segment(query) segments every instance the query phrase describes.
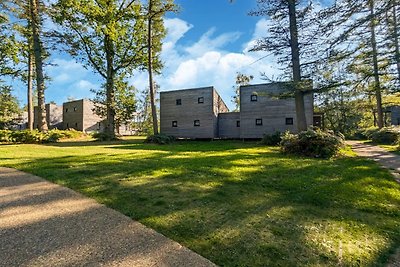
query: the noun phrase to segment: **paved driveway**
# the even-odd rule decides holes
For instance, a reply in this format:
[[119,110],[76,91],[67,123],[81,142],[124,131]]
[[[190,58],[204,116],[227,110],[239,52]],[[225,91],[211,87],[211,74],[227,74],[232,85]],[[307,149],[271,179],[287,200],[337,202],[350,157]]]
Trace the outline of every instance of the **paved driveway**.
[[69,189],[53,184],[35,176],[12,169],[0,168],[0,266],[146,266],[216,266],[208,260],[160,234],[125,216]]

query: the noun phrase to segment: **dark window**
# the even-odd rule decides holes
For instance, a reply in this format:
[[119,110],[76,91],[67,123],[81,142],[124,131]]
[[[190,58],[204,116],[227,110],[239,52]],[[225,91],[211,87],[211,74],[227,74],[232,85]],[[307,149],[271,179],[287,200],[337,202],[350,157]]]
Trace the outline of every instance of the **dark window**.
[[98,125],[98,130],[102,129],[101,128],[101,122],[99,122]]
[[204,103],[204,97],[199,97],[198,100],[199,105],[200,103]]
[[75,123],[75,127],[78,127],[78,123]]
[[256,119],[256,125],[259,126],[263,125],[262,120],[263,119]]
[[397,125],[400,125],[400,118],[397,118]]
[[67,123],[66,126],[67,129],[69,129],[69,123]]
[[77,107],[74,107],[74,111],[77,111]]
[[240,127],[240,121],[236,121],[236,127]]
[[257,100],[257,95],[256,94],[252,94],[251,96],[251,100],[252,102],[256,102]]
[[293,118],[286,118],[286,123],[285,121],[286,125],[293,125]]
[[68,112],[68,108],[66,108],[65,110],[66,114]]
[[195,127],[200,126],[200,120],[194,120],[194,126],[197,126]]
[[182,105],[182,103],[181,99],[176,99],[176,105]]
[[176,121],[172,121],[172,127],[178,127],[178,122]]

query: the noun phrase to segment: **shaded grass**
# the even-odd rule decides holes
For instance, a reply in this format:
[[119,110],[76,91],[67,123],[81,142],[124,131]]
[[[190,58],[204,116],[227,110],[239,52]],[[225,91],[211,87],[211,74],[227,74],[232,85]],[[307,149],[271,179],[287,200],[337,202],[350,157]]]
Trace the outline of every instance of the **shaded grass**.
[[101,143],[96,142],[64,143],[49,145],[16,145],[0,147],[0,165],[15,168],[35,174],[78,191],[147,225],[190,248],[222,266],[330,266],[345,265],[378,266],[383,264],[400,243],[400,185],[396,183],[387,171],[379,168],[374,162],[354,157],[343,157],[330,160],[308,159],[282,155],[277,148],[263,147],[251,142],[223,141],[201,142],[178,142],[172,145],[161,146],[142,143],[142,139],[131,139],[126,141]]

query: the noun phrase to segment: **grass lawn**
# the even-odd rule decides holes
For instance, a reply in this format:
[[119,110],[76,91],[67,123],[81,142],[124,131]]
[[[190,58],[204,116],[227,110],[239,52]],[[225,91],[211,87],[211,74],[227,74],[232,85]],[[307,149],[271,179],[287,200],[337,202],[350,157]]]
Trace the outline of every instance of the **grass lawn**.
[[400,146],[398,145],[381,145],[381,147],[387,150],[396,154],[400,155]]
[[80,192],[139,221],[188,247],[221,266],[381,266],[400,244],[400,187],[386,170],[379,168],[374,162],[354,157],[343,157],[331,160],[309,159],[282,155],[277,148],[261,146],[253,142],[225,141],[201,142],[178,142],[172,145],[161,146],[142,143],[142,139],[132,139],[122,142],[97,143],[91,142],[61,143],[49,145],[0,145],[0,165],[15,168],[32,173]]

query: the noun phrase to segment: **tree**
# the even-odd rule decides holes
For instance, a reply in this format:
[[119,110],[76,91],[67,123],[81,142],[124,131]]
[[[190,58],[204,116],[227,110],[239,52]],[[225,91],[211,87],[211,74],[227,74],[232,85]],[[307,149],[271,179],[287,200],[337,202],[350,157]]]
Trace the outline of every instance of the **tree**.
[[[311,56],[316,53],[314,48],[318,45],[317,38],[313,28],[314,23],[313,8],[312,2],[293,0],[257,0],[258,5],[258,9],[250,13],[251,15],[262,16],[267,16],[274,22],[269,25],[269,35],[259,40],[251,51],[267,51],[272,53],[278,57],[278,63],[285,65],[290,72],[294,93],[296,106],[297,128],[299,132],[307,129],[304,102],[304,95],[308,89],[303,86],[302,80],[310,78],[309,77],[312,64],[316,62],[314,57]],[[300,61],[304,59],[303,63]]]
[[127,74],[140,67],[144,68],[146,41],[145,20],[141,14],[141,5],[139,1],[135,0],[126,1],[122,0],[58,0],[54,7],[53,17],[55,22],[60,25],[61,29],[57,34],[61,42],[67,45],[67,51],[78,60],[84,63],[85,66],[91,68],[101,76],[105,80],[106,118],[106,125],[105,130],[113,139],[115,135],[115,116],[116,112],[115,89],[116,91],[115,82],[118,76]]
[[158,72],[161,70],[162,66],[160,59],[160,54],[162,47],[162,39],[166,36],[166,31],[163,22],[163,17],[165,13],[171,11],[175,11],[176,7],[173,2],[173,0],[148,0],[146,13],[147,19],[147,68],[149,81],[150,99],[150,103],[152,115],[153,130],[154,134],[158,134],[158,124],[157,113],[155,103],[155,93],[153,76],[153,72]]
[[0,83],[0,129],[3,129],[7,127],[20,112],[19,104],[17,99],[13,96],[12,97],[11,88],[10,86],[1,85]]
[[246,85],[250,84],[254,77],[251,75],[247,75],[238,72],[236,76],[236,86],[234,86],[235,92],[235,94],[232,98],[232,103],[235,104],[235,111],[239,111],[240,109],[240,87]]
[[[128,85],[128,82],[124,81],[124,78],[119,76],[115,82],[115,111],[116,109],[115,117],[116,133],[119,134],[119,129],[121,125],[126,124],[131,124],[133,120],[136,116],[136,87]],[[101,90],[95,91],[96,96],[93,100],[95,104],[95,110],[96,114],[105,119],[107,113],[106,102],[106,86],[104,83]]]
[[30,25],[32,33],[32,41],[35,64],[36,81],[38,101],[38,129],[41,131],[47,131],[48,127],[46,118],[45,101],[45,79],[43,71],[43,63],[44,53],[43,46],[41,40],[41,26],[42,22],[40,10],[40,4],[39,0],[29,0],[30,21]]

